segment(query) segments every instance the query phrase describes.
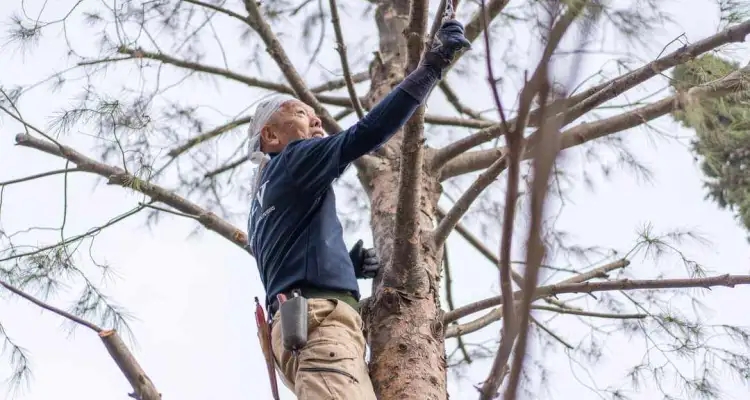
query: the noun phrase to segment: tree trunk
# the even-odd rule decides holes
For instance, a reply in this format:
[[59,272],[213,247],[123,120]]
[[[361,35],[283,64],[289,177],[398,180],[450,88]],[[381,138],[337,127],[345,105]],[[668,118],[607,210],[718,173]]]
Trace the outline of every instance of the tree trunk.
[[396,203],[397,170],[378,175],[378,189],[372,192],[372,226],[376,246],[381,253],[385,267],[382,275],[374,282],[373,295],[365,305],[364,316],[371,348],[370,373],[376,392],[381,399],[443,400],[447,398],[446,379],[446,359],[444,343],[443,314],[440,306],[439,289],[441,269],[440,250],[433,247],[428,235],[432,231],[437,198],[440,192],[432,177],[426,177],[423,181],[423,195],[420,212],[421,256],[417,265],[392,267],[393,237]]
[[[446,360],[442,319],[439,295],[441,249],[436,249],[429,238],[441,189],[435,176],[423,174],[419,219],[421,256],[417,265],[393,265],[393,253],[399,174],[400,148],[404,132],[400,132],[388,142],[383,163],[378,171],[370,173],[366,189],[371,199],[371,223],[375,245],[384,266],[382,273],[373,281],[373,295],[363,305],[363,317],[371,350],[370,373],[377,396],[383,400],[397,399],[442,400],[447,399],[446,378]],[[383,0],[377,7],[375,16],[380,38],[379,52],[370,66],[371,86],[366,101],[372,105],[381,99],[403,79],[407,50],[404,32],[408,25],[411,1],[407,0]]]

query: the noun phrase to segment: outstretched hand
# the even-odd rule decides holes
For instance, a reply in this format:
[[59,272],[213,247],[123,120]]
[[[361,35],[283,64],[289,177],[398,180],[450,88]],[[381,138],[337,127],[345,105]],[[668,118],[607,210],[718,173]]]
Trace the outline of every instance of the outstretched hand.
[[466,49],[471,49],[471,44],[464,35],[464,28],[462,24],[453,18],[442,23],[434,38],[432,46],[425,57],[425,61],[440,69],[444,69],[451,64],[457,54]]
[[363,241],[360,239],[352,248],[349,253],[351,259],[354,267],[356,277],[359,279],[371,279],[375,277],[380,267],[380,261],[374,248],[366,249],[363,248]]

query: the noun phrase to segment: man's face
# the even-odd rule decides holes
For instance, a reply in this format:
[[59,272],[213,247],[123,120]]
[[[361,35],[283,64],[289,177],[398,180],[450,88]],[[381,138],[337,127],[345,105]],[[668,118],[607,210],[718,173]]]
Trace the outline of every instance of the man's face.
[[322,128],[321,120],[316,115],[313,109],[309,106],[297,100],[291,100],[284,103],[273,115],[268,122],[263,128],[261,132],[263,140],[263,151],[268,152],[280,152],[290,142],[301,139],[308,139],[318,137],[325,137],[326,133]]

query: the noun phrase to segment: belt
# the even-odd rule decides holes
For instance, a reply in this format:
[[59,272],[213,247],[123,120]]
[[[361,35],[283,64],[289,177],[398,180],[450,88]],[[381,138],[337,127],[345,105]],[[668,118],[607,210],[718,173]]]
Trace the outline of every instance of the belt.
[[[350,291],[340,290],[329,290],[309,287],[307,288],[295,288],[300,291],[302,297],[309,299],[313,298],[326,299],[336,299],[346,303],[356,310],[359,310],[359,303]],[[269,318],[273,318],[279,308],[278,300],[275,297],[268,308]],[[293,298],[292,293],[294,289],[290,289],[286,291],[281,292],[289,299]]]

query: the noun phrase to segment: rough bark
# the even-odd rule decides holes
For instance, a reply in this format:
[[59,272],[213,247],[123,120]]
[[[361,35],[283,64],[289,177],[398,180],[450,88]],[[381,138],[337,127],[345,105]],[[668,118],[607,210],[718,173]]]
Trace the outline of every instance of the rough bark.
[[[446,368],[442,311],[440,306],[439,293],[441,249],[433,246],[428,234],[433,230],[437,202],[441,189],[435,175],[424,171],[418,185],[419,208],[416,233],[420,243],[416,261],[394,266],[394,233],[396,229],[396,218],[403,132],[399,133],[386,144],[386,156],[366,187],[371,199],[371,223],[375,245],[384,265],[384,271],[373,281],[373,296],[365,302],[363,310],[368,342],[371,348],[370,373],[378,398],[389,399],[447,399]],[[380,37],[380,48],[370,67],[371,85],[364,107],[369,108],[387,94],[403,78],[407,59],[407,39],[404,33],[409,23],[411,2],[407,0],[395,0],[379,2],[376,12],[376,21]]]

